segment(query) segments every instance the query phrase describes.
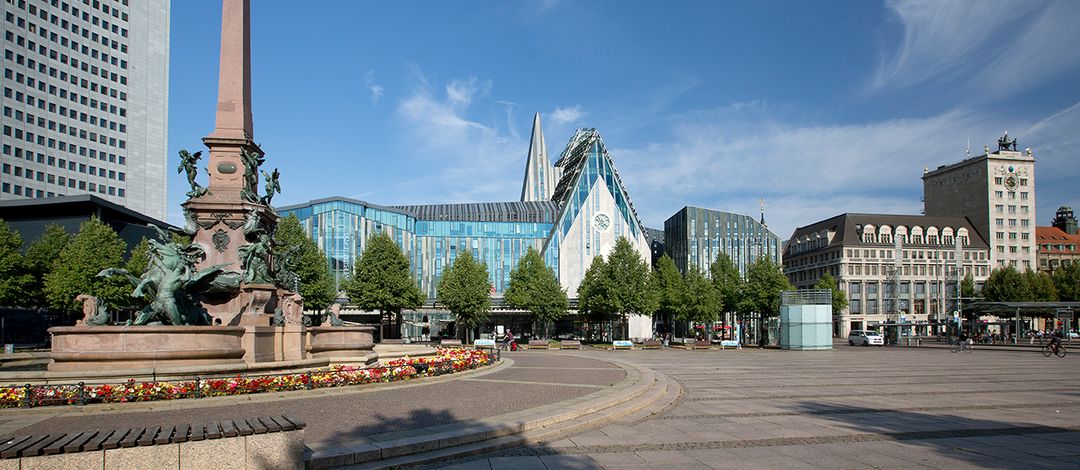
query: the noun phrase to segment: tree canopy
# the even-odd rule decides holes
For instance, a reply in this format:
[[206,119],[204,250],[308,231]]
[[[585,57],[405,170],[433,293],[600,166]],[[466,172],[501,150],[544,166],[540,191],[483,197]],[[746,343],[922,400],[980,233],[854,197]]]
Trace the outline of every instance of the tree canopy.
[[75,299],[80,293],[94,296],[111,307],[127,305],[132,286],[122,276],[98,277],[98,273],[107,268],[123,267],[127,247],[113,229],[95,217],[81,223],[79,232],[61,252],[58,261],[45,278],[45,292],[50,307],[60,311],[78,311],[79,305]]
[[848,301],[845,292],[839,288],[838,284],[834,277],[829,273],[826,272],[820,279],[814,288],[821,289],[827,289],[831,291],[832,305],[832,311],[833,315],[839,315],[848,305]]
[[614,310],[622,315],[624,326],[623,336],[626,336],[626,316],[631,315],[651,315],[656,309],[656,299],[649,287],[650,268],[648,264],[627,238],[620,236],[607,260],[606,276],[609,282],[608,289],[609,300]]
[[386,313],[399,313],[403,309],[414,309],[423,304],[424,296],[409,272],[409,261],[395,242],[385,233],[378,233],[368,239],[367,245],[356,264],[353,276],[345,284],[345,290],[352,303],[361,309]]
[[991,273],[986,282],[982,292],[985,299],[992,302],[1019,302],[1031,300],[1032,294],[1026,278],[1014,266],[1008,266],[1004,268],[994,269]]
[[977,294],[975,282],[972,273],[967,273],[963,280],[961,284],[961,295],[962,299],[967,300],[974,300]]
[[566,291],[561,287],[557,278],[552,270],[547,267],[539,252],[534,247],[529,247],[525,255],[520,259],[516,268],[511,272],[509,285],[504,294],[507,305],[516,308],[527,310],[533,314],[536,320],[547,323],[556,321],[564,315],[569,307]]
[[650,279],[650,287],[657,301],[657,312],[661,315],[665,322],[670,324],[673,319],[682,319],[682,311],[684,307],[686,286],[682,277],[672,259],[665,254],[659,260],[656,269]]
[[703,324],[710,325],[717,320],[720,307],[719,297],[713,284],[702,271],[695,267],[691,267],[686,274],[684,282],[685,288],[681,320]]
[[54,268],[60,259],[60,255],[64,248],[70,244],[73,237],[58,224],[48,224],[41,237],[31,243],[26,251],[25,258],[29,272],[33,278],[26,306],[36,308],[44,308],[48,306],[48,302],[45,290],[45,278]]
[[27,268],[27,264],[22,253],[22,239],[19,233],[12,230],[5,221],[0,220],[0,306],[20,306],[26,304],[33,285],[33,279]]
[[587,323],[596,323],[607,321],[616,311],[611,304],[608,292],[610,282],[606,276],[607,264],[601,255],[594,257],[590,266],[586,271],[577,290],[578,298],[578,309],[580,314]]
[[744,287],[744,282],[737,268],[727,254],[721,253],[713,263],[710,268],[713,284],[716,290],[720,304],[719,309],[724,312],[733,312],[737,311],[741,298]]
[[783,273],[780,266],[767,257],[760,257],[748,266],[746,280],[743,291],[744,295],[740,304],[740,310],[745,313],[757,312],[763,318],[779,315],[780,299],[780,293],[785,290],[791,290],[792,288],[787,278]]
[[443,272],[438,285],[438,302],[443,305],[454,315],[463,340],[468,340],[468,331],[486,321],[490,307],[490,290],[491,286],[486,264],[478,262],[474,259],[470,250],[461,250],[449,268]]
[[1024,272],[1024,279],[1027,284],[1030,295],[1028,300],[1038,302],[1053,302],[1058,300],[1058,292],[1050,275],[1044,272],[1037,272],[1029,269]]
[[1080,301],[1080,263],[1073,262],[1068,266],[1059,269],[1054,272],[1053,278],[1054,284],[1059,296],[1059,299],[1063,301]]
[[[285,269],[296,274],[299,279],[299,294],[302,296],[305,308],[316,310],[323,310],[337,298],[333,280],[330,274],[326,257],[315,241],[308,237],[295,214],[291,214],[279,221],[275,234],[277,252],[292,253],[286,258],[279,258],[286,261]],[[282,286],[289,289],[295,289],[295,286]]]

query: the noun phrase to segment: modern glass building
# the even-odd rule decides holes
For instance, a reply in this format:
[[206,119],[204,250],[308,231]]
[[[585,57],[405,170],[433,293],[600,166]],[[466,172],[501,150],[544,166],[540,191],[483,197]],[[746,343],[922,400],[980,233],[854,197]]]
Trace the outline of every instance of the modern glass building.
[[[402,249],[410,263],[410,267],[422,290],[431,299],[435,299],[438,281],[442,273],[462,251],[469,250],[475,258],[488,266],[490,279],[496,294],[500,294],[508,287],[510,273],[530,246],[540,251],[552,228],[556,206],[549,201],[526,202],[447,204],[387,207],[345,198],[335,197],[277,209],[282,216],[295,214],[308,234],[326,253],[335,283],[340,293],[342,282],[349,277],[371,234],[387,232]],[[548,265],[558,270],[558,247],[544,253]]]
[[766,257],[780,265],[781,249],[780,239],[763,224],[750,216],[690,206],[686,206],[666,221],[664,230],[667,255],[671,256],[679,270],[684,273],[691,267],[696,267],[708,275],[712,264],[721,253],[730,257],[741,274],[745,275],[746,267],[761,257]]

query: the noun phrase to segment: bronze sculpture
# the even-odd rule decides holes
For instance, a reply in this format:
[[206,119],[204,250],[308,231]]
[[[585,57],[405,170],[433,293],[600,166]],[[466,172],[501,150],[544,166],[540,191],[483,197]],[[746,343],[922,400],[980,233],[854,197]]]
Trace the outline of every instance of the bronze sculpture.
[[200,185],[195,180],[197,173],[197,163],[201,156],[201,150],[191,154],[186,150],[179,150],[180,164],[176,171],[179,173],[186,173],[187,180],[191,190],[185,194],[190,198],[195,198],[200,197],[205,194],[210,194],[208,190]]

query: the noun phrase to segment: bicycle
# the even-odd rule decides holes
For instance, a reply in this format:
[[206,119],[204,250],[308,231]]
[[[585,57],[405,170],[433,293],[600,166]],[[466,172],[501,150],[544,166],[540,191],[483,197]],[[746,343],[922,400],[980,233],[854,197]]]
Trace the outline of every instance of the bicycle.
[[950,351],[954,353],[963,351],[969,353],[973,352],[973,344],[969,341],[965,341],[955,340],[950,343]]
[[1057,344],[1055,349],[1049,344],[1042,346],[1041,351],[1044,357],[1049,357],[1053,354],[1055,354],[1059,357],[1065,357],[1067,353],[1067,350],[1064,344]]

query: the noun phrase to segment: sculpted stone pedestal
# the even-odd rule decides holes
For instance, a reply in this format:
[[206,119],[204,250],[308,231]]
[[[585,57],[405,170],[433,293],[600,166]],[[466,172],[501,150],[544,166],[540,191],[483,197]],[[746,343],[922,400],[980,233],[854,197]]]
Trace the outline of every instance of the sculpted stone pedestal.
[[48,371],[73,371],[152,368],[201,365],[244,364],[245,350],[241,343],[246,331],[241,327],[187,326],[76,326],[50,328],[49,332],[52,336],[51,362],[48,366]]
[[321,326],[307,329],[311,336],[311,343],[308,347],[308,358],[341,357],[339,358],[365,358],[374,355],[373,348],[374,348],[373,335],[374,327],[366,326]]

